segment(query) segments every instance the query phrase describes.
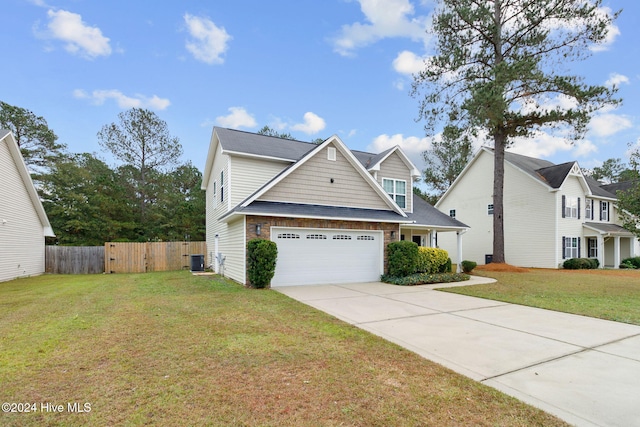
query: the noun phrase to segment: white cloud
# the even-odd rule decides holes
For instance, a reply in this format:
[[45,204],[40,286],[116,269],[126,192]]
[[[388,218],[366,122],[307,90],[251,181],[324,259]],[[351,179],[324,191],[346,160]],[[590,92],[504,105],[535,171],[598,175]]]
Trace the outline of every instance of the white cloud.
[[291,125],[291,129],[295,131],[300,131],[310,135],[317,133],[324,129],[326,126],[325,120],[314,113],[310,112],[306,112],[303,117],[304,119],[304,123],[297,124]]
[[211,64],[220,64],[225,61],[221,56],[228,50],[228,43],[232,38],[223,27],[218,27],[210,20],[206,18],[193,16],[185,13],[184,18],[189,33],[192,39],[187,41],[185,46],[195,59]]
[[401,74],[410,75],[417,74],[425,68],[424,62],[425,58],[419,56],[412,52],[405,50],[398,54],[398,56],[394,59],[393,64],[395,71]]
[[[608,50],[611,45],[615,42],[615,40],[621,33],[618,27],[613,23],[613,22],[609,25],[607,35],[604,40],[601,44],[595,44],[590,47],[591,50],[595,52],[604,51]],[[607,15],[612,18],[614,12],[608,7],[600,7],[597,11],[601,16]]]
[[61,40],[66,43],[64,49],[73,54],[77,54],[86,58],[94,58],[100,56],[107,56],[111,54],[110,39],[103,36],[101,30],[96,27],[92,27],[83,22],[81,15],[63,10],[56,11],[52,10],[48,10],[47,14],[49,18],[48,31],[45,35],[45,37]]
[[595,115],[591,120],[589,126],[591,132],[600,137],[605,137],[613,135],[623,130],[631,128],[633,124],[626,116],[611,114],[606,113]]
[[428,37],[426,33],[427,23],[427,16],[412,17],[415,13],[413,5],[407,0],[358,0],[367,23],[358,22],[348,25],[343,25],[339,36],[333,40],[335,51],[344,56],[350,55],[358,48],[366,46],[384,38],[395,37],[404,37],[416,41],[421,41],[425,44]]
[[620,84],[625,83],[629,85],[630,81],[628,77],[621,74],[615,73],[611,73],[613,74],[610,74],[609,78],[605,83],[605,85],[610,87],[615,86],[620,86]]
[[597,146],[587,139],[578,140],[573,143],[567,138],[555,135],[551,135],[544,132],[539,131],[530,137],[523,137],[515,139],[513,144],[508,151],[527,156],[538,158],[548,158],[559,152],[570,152],[573,157],[584,157],[590,154],[598,151]]
[[233,128],[252,128],[258,125],[254,117],[250,114],[242,107],[231,107],[227,110],[231,113],[226,116],[220,116],[216,118],[215,122],[219,125],[224,127]]
[[421,138],[412,136],[405,137],[401,134],[397,134],[390,136],[386,134],[382,134],[375,138],[372,143],[367,146],[366,150],[375,153],[380,153],[392,147],[399,146],[410,159],[418,169],[422,168],[424,161],[422,155],[423,152],[431,148],[431,139],[426,137]]
[[73,93],[74,97],[78,99],[87,99],[96,105],[103,105],[108,99],[114,99],[119,107],[124,109],[135,108],[147,108],[155,110],[164,110],[171,104],[169,100],[165,98],[161,98],[156,95],[149,97],[143,95],[137,94],[133,97],[128,96],[123,94],[121,91],[113,89],[109,90],[93,90],[90,94],[80,89],[76,89]]

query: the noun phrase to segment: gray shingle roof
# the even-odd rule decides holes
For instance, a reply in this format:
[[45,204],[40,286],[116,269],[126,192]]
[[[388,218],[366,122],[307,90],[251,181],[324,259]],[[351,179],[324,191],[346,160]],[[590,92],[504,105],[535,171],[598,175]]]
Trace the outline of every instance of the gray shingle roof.
[[331,206],[261,201],[255,201],[245,207],[239,207],[233,210],[232,213],[249,214],[261,214],[279,216],[288,216],[322,218],[337,218],[353,220],[395,222],[411,222],[394,211],[354,208],[335,206]]
[[633,233],[618,225],[609,223],[585,222],[584,226],[591,228],[603,233],[608,234],[616,234],[622,236],[633,236]]
[[11,132],[9,130],[3,129],[0,128],[0,139],[2,139]]
[[604,190],[612,194],[616,194],[618,190],[619,191],[626,191],[636,185],[640,182],[639,180],[629,180],[631,181],[626,181],[604,185],[599,186]]
[[310,151],[318,146],[312,143],[285,139],[225,128],[215,127],[215,132],[218,134],[220,142],[224,150],[260,156],[279,158],[293,161],[297,161]]
[[[546,160],[538,159],[508,152],[505,152],[505,159],[510,163],[514,165],[533,177],[556,189],[561,186],[575,162],[568,162],[556,165]],[[585,179],[593,195],[606,198],[615,198],[616,196],[591,178],[585,175]]]
[[440,211],[418,196],[414,194],[412,199],[413,203],[413,213],[407,213],[408,218],[413,221],[418,225],[469,228],[467,225],[451,217]]

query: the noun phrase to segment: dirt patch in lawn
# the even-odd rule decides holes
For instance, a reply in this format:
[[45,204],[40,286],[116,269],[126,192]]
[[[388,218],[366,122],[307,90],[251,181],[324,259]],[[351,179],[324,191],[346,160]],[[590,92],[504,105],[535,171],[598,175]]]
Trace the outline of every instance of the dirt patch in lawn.
[[489,263],[489,264],[477,266],[474,270],[483,271],[506,272],[521,273],[525,273],[531,271],[527,268],[517,267],[509,264],[503,263]]

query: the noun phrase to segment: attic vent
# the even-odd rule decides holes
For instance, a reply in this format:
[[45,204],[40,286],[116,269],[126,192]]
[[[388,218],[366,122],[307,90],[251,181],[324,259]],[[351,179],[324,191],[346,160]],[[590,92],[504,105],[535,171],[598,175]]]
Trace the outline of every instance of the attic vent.
[[336,148],[334,147],[328,147],[328,160],[332,161],[336,161]]
[[350,240],[352,239],[351,236],[347,235],[334,235],[333,238],[333,240]]
[[374,236],[357,236],[357,240],[365,240],[370,241],[375,240]]
[[305,237],[308,239],[325,240],[327,239],[327,236],[322,234],[310,234]]
[[300,235],[299,234],[287,233],[281,233],[283,234],[278,234],[278,239],[300,239]]

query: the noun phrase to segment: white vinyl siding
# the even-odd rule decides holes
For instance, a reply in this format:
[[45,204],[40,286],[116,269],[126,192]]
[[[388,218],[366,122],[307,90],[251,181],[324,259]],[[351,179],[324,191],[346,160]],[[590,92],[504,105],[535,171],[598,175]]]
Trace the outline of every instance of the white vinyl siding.
[[[583,225],[586,220],[580,215],[581,219],[569,218],[562,218],[560,214],[557,223],[558,233],[557,242],[557,264],[549,267],[557,268],[561,265],[566,254],[562,244],[562,236],[577,237],[583,236]],[[562,195],[565,195],[565,206],[567,199],[576,199],[576,203],[576,205],[582,205],[585,194],[585,190],[581,182],[581,178],[570,174],[563,183],[561,191],[556,192],[557,196],[557,201],[556,208],[558,212],[562,213]],[[580,199],[579,204],[577,200]]]
[[338,149],[336,155],[336,161],[327,160],[327,146],[321,152],[317,152],[303,164],[259,198],[259,200],[266,201],[338,206],[373,209],[392,210],[383,199],[354,167],[348,161]]
[[[504,210],[505,251],[507,263],[521,266],[551,268],[557,268],[555,249],[561,245],[555,243],[556,237],[554,224],[560,211],[553,208],[556,204],[556,195],[538,181],[505,162]],[[456,219],[471,227],[462,237],[463,259],[471,260],[481,264],[485,264],[485,255],[493,253],[493,216],[488,214],[488,201],[493,199],[493,155],[483,151],[448,195],[438,205],[439,211],[449,214],[451,210],[456,210]],[[453,262],[458,264],[456,233],[438,233],[438,246],[448,251]]]
[[242,217],[228,224],[223,243],[224,247],[223,255],[226,257],[225,262],[224,269],[225,276],[229,277],[241,283],[245,283],[246,265],[246,250],[245,217]]
[[399,205],[407,212],[413,212],[412,201],[412,196],[413,192],[411,176],[411,172],[407,165],[402,160],[400,156],[396,153],[392,153],[389,157],[382,162],[380,166],[380,170],[378,173],[379,184],[383,186],[382,178],[389,179],[400,180],[405,182],[405,203],[406,207]]
[[276,161],[270,161],[253,158],[236,156],[231,156],[232,166],[230,173],[232,187],[229,195],[232,207],[236,206],[291,164],[291,163]]
[[21,176],[5,140],[0,140],[0,181],[2,185],[0,192],[0,282],[28,276],[41,274],[45,271],[44,248],[44,229]]

